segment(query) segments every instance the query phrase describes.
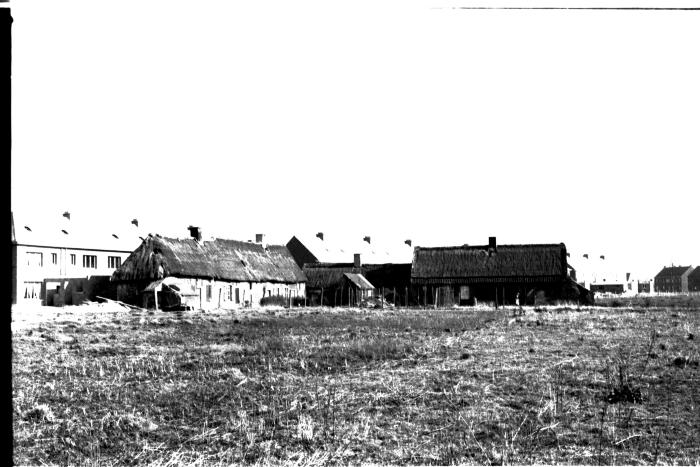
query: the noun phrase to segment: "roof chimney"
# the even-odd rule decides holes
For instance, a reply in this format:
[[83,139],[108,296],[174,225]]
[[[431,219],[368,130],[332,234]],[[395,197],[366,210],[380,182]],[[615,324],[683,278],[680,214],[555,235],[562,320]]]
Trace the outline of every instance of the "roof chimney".
[[323,232],[318,232],[316,235],[316,237],[320,239],[320,240],[324,240],[324,236]]
[[583,254],[583,257],[587,259],[589,258],[588,254]]
[[63,217],[68,218],[66,219],[70,220],[70,212],[67,211],[63,213]]
[[355,253],[354,256],[354,267],[356,268],[360,268],[362,265],[361,260],[361,256],[359,253]]
[[190,226],[188,228],[190,232],[191,237],[198,241],[202,241],[202,233],[200,227]]
[[489,237],[489,243],[488,245],[489,249],[497,250],[496,236],[492,237]]
[[600,255],[600,259],[604,260],[605,258],[605,256],[604,255]]
[[137,227],[138,227],[138,221],[137,219],[133,219],[131,222],[131,224],[132,224]]
[[371,238],[370,236],[366,236],[362,239],[369,244],[371,244]]
[[259,234],[261,233],[257,234],[256,233],[255,239],[255,243],[262,244],[264,241],[264,234]]
[[412,247],[412,241],[410,239],[406,239],[404,243],[410,247],[411,245]]

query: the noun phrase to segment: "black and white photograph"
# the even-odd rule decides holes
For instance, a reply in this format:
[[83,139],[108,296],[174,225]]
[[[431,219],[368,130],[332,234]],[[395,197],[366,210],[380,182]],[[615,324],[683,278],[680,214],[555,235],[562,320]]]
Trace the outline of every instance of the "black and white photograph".
[[14,465],[283,466],[368,465],[700,465],[700,2],[696,0],[221,0],[136,2],[13,0],[0,3],[6,49],[3,65],[9,181],[11,236],[10,306],[11,460]]

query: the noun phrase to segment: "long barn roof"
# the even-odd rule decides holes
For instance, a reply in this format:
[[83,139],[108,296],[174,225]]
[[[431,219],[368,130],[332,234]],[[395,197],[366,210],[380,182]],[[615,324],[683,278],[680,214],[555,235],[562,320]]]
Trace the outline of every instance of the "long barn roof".
[[566,248],[563,244],[501,245],[492,250],[487,246],[464,246],[427,248],[415,247],[411,276],[413,280],[486,279],[530,278],[562,276],[566,276]]
[[178,239],[149,235],[113,275],[113,280],[121,281],[138,280],[157,280],[169,276],[213,279],[240,282],[269,282],[290,283],[305,282],[306,278],[285,246],[269,245],[265,247],[260,244],[224,239],[198,241],[192,238]]

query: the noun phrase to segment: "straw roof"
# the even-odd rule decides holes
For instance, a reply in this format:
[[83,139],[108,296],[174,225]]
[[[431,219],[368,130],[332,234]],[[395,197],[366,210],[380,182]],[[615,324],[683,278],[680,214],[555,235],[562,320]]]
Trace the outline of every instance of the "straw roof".
[[178,239],[149,235],[113,275],[113,280],[120,281],[147,280],[157,280],[169,276],[178,277],[201,278],[240,282],[266,282],[289,283],[305,282],[306,278],[285,246],[271,245],[264,247],[260,244],[224,239],[206,240],[199,242],[192,238]]
[[483,280],[489,281],[498,280],[545,280],[565,277],[567,272],[566,248],[563,244],[500,245],[495,249],[491,249],[487,246],[465,246],[426,248],[420,247],[415,248],[411,278],[414,283],[441,282],[449,283],[466,279],[474,281]]
[[306,288],[325,288],[338,287],[342,284],[343,278],[345,273],[360,273],[363,271],[359,268],[354,268],[352,263],[333,264],[331,263],[308,263],[303,266],[303,271],[307,279]]

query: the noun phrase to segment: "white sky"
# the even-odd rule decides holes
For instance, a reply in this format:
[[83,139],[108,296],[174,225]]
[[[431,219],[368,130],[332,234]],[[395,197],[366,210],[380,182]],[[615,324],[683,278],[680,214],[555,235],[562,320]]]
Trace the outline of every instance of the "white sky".
[[[186,236],[188,224],[200,225],[206,233],[246,240],[263,231],[270,241],[285,242],[295,232],[335,231],[350,235],[414,239],[414,245],[484,244],[494,234],[500,243],[565,242],[570,252],[602,254],[644,277],[671,263],[700,265],[697,163],[700,147],[700,11],[482,11],[435,8],[469,4],[465,1],[330,1],[64,2],[32,0],[13,4],[13,210],[76,211],[99,222],[136,217],[163,234]],[[650,4],[625,0],[615,6]],[[544,6],[563,2],[541,1]]]

